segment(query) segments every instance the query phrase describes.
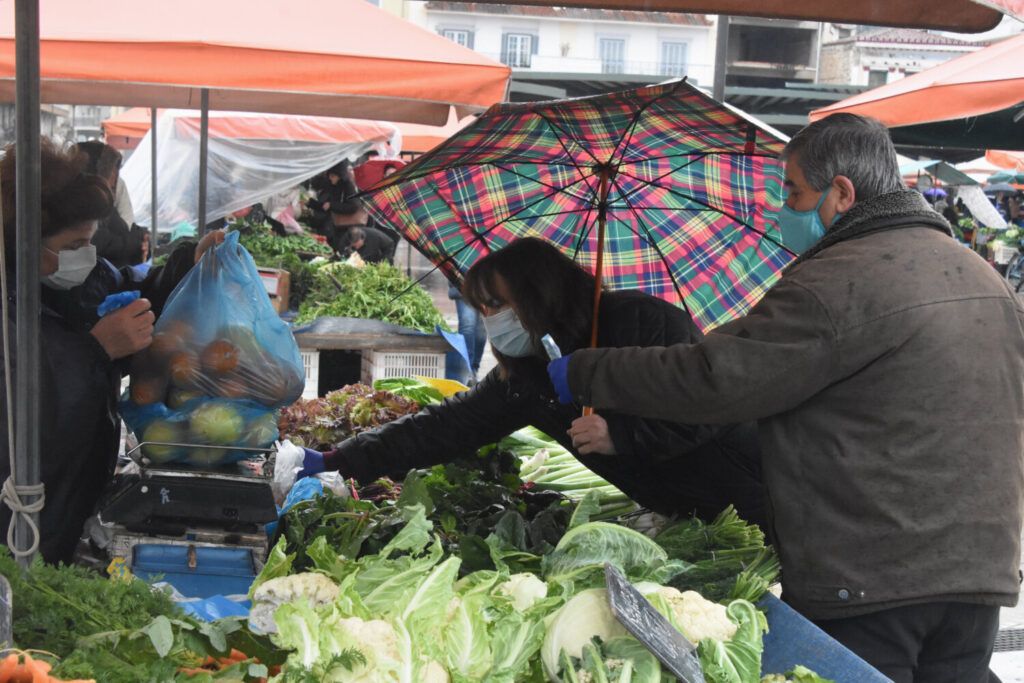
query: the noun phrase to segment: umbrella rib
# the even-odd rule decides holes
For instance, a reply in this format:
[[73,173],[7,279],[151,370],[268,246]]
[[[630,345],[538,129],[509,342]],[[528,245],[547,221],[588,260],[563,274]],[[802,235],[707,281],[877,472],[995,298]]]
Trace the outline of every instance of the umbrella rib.
[[646,236],[641,234],[631,226],[627,224],[627,228],[645,242],[657,253],[667,272],[679,297],[679,299],[688,315],[693,319],[693,314],[691,310],[679,283],[677,281],[670,265],[665,255],[658,245],[650,229],[642,217],[630,203],[626,203],[637,222],[643,229],[646,232]]
[[665,90],[655,97],[651,98],[636,110],[633,115],[632,120],[617,143],[610,157],[608,162],[617,157],[621,149],[623,155],[629,147],[631,139],[640,120],[648,108],[663,98],[676,93],[679,88],[686,82],[686,77],[680,80],[670,89]]
[[[720,208],[689,195],[678,191],[669,186],[655,185],[656,181],[669,175],[675,171],[670,171],[657,179],[651,181],[629,174],[621,174],[645,185],[659,188],[676,196],[698,204],[729,218],[787,251],[793,253],[780,242],[770,236],[766,232],[751,225],[737,216]],[[638,188],[626,194],[619,194],[620,198],[632,209],[632,205],[629,201],[629,197],[639,192],[642,188]],[[645,207],[649,210],[683,210],[673,207]]]

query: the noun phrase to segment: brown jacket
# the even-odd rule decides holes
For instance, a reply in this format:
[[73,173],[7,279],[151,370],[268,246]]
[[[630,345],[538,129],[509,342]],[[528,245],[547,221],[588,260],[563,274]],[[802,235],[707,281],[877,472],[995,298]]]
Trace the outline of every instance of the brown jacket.
[[917,602],[954,601],[1010,606],[1017,601],[1024,481],[1024,306],[987,263],[943,232],[949,230],[914,191],[892,193],[856,205],[806,257],[792,266],[749,314],[709,333],[702,344],[661,348],[578,351],[571,356],[568,379],[575,395],[587,405],[696,422],[758,420],[777,545],[782,560],[784,598],[810,619],[852,616]]

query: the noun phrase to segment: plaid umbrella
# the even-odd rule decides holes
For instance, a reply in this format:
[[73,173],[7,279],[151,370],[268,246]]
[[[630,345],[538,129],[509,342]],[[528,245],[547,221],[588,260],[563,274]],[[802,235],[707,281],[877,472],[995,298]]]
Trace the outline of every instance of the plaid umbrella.
[[536,103],[495,105],[469,126],[364,194],[367,209],[377,221],[399,231],[456,284],[478,258],[519,238],[532,235],[550,241],[592,272],[610,289],[639,289],[683,306],[705,331],[746,312],[763,294],[793,256],[781,244],[773,219],[783,200],[783,167],[776,159],[784,144],[777,135],[716,101],[682,80],[668,84],[594,97]]

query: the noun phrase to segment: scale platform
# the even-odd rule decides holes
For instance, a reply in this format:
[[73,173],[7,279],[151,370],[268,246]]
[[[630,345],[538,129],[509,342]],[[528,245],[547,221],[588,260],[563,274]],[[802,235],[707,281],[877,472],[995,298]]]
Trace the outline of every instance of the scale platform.
[[208,468],[179,464],[148,464],[142,458],[132,457],[139,466],[138,471],[116,475],[106,493],[100,507],[100,518],[103,523],[116,525],[132,531],[180,536],[190,527],[215,528],[223,532],[246,534],[262,530],[262,525],[275,521],[278,515],[271,489],[274,455],[265,449],[245,449],[253,452],[247,459],[215,468]]

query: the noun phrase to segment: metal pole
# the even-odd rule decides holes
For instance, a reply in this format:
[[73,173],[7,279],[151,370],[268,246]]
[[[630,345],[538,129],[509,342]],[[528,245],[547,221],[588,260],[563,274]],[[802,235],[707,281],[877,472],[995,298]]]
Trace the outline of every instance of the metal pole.
[[728,58],[728,37],[729,15],[719,15],[717,22],[714,77],[712,93],[713,98],[721,103],[725,101],[724,93]]
[[197,235],[201,238],[206,232],[206,222],[207,164],[208,134],[209,91],[206,87],[201,90],[201,120],[200,143],[199,176],[199,194]]
[[157,111],[155,107],[151,109],[151,126],[150,130],[151,144],[151,227],[149,253],[151,260],[156,249],[158,237],[157,186]]
[[[41,286],[40,281],[40,224],[41,220],[39,11],[38,0],[16,0],[16,233],[16,353],[17,367],[14,379],[14,442],[15,486],[34,486],[40,482],[40,440],[39,417],[40,354],[39,343]],[[15,549],[26,550],[30,546],[31,529],[27,519],[20,515],[15,530]],[[40,496],[22,496],[22,504],[31,504]],[[25,567],[31,562],[33,556],[24,556],[18,560]],[[38,513],[32,513],[32,519],[38,523]]]

